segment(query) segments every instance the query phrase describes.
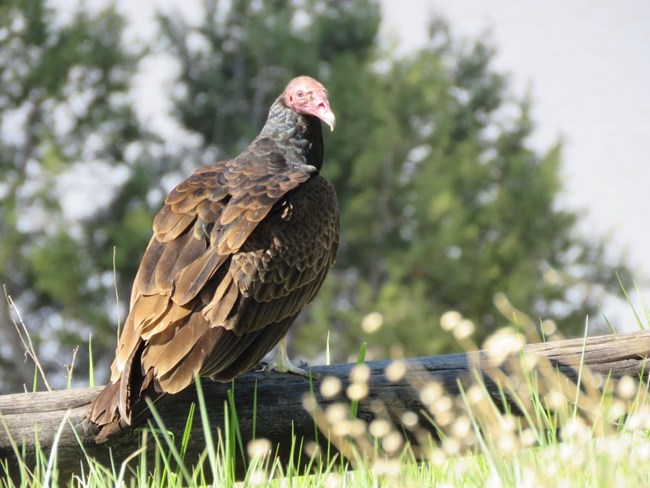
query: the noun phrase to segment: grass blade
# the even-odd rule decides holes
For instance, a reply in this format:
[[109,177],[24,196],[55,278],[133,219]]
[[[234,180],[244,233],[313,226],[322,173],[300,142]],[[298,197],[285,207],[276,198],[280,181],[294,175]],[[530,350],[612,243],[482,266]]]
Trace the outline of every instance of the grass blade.
[[[161,417],[154,405],[149,398],[145,398],[147,404],[158,427],[159,431],[166,443],[170,453],[174,457],[183,478],[187,486],[192,485],[192,478],[184,462],[182,457],[173,440],[165,428]],[[157,436],[154,430],[152,429],[153,436],[157,439]],[[172,472],[167,461],[167,463],[170,473]]]

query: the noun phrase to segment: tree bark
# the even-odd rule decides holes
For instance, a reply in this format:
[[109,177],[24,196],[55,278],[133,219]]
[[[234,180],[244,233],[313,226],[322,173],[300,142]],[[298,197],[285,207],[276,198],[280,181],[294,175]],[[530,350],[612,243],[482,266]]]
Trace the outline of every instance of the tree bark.
[[[322,413],[330,404],[347,400],[345,396],[354,363],[312,367],[321,378],[312,384],[303,377],[255,372],[241,376],[233,385],[202,381],[204,395],[214,439],[217,430],[224,427],[224,407],[228,402],[228,390],[232,390],[244,453],[247,443],[254,438],[266,438],[272,443],[283,463],[290,462],[293,435],[303,442],[302,447],[313,447],[315,441],[327,448],[327,435],[317,430],[313,414],[305,410],[304,399],[311,395],[316,401],[314,405]],[[143,436],[142,430],[137,429],[120,433],[102,445],[94,442],[96,427],[87,420],[88,406],[101,387],[74,390],[0,396],[0,459],[7,459],[16,474],[18,465],[14,449],[24,450],[28,463],[33,461],[37,444],[48,456],[60,428],[57,450],[58,469],[62,476],[68,476],[79,469],[80,464],[85,458],[76,436],[80,439],[87,454],[110,466],[109,447],[112,452],[112,462],[118,468],[136,450]],[[459,384],[468,381],[474,369],[485,375],[488,392],[497,404],[502,404],[502,392],[495,383],[488,352],[475,352],[423,357],[404,360],[409,372],[402,380],[388,379],[385,373],[392,361],[369,361],[368,394],[359,402],[357,417],[369,423],[378,413],[378,403],[382,412],[397,420],[407,411],[421,413],[425,410],[415,383],[439,382],[451,396],[459,394]],[[646,376],[646,358],[650,356],[650,330],[631,334],[612,335],[524,346],[524,352],[543,358],[569,378],[576,378],[582,365],[592,373],[617,378],[627,375],[638,378]],[[191,402],[197,402],[196,389],[191,387],[168,400],[160,412],[166,429],[178,440],[182,439]],[[206,447],[198,409],[191,427],[191,440],[185,457],[188,464],[195,462]],[[327,376],[337,377],[342,383],[342,394],[326,399],[321,393],[321,384]],[[156,448],[149,433],[147,452],[151,456]],[[237,465],[241,476],[245,462],[240,459]],[[303,465],[309,462],[309,456],[303,454],[300,458]],[[437,431],[430,425],[428,429],[434,437]],[[130,460],[131,465],[137,466],[138,460]],[[583,371],[580,377],[592,376]]]

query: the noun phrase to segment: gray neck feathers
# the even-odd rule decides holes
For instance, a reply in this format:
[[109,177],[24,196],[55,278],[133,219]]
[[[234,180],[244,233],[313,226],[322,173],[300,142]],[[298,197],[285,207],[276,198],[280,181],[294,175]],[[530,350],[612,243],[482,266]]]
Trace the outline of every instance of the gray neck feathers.
[[282,150],[289,164],[305,164],[313,166],[320,170],[323,162],[323,149],[321,121],[317,118],[312,116],[298,114],[285,106],[282,95],[273,103],[270,109],[268,118],[259,136],[272,138]]

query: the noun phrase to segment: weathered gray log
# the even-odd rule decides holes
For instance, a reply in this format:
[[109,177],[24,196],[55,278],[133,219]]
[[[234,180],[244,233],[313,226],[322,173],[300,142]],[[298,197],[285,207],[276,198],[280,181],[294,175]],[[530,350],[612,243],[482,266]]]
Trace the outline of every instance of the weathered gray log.
[[[109,465],[109,447],[112,451],[112,461],[117,467],[137,449],[143,432],[137,430],[122,433],[104,444],[96,444],[93,439],[96,429],[86,418],[89,404],[101,388],[95,388],[0,396],[0,460],[6,459],[10,466],[17,466],[15,449],[24,452],[28,459],[33,458],[36,444],[47,454],[53,445],[58,428],[62,426],[57,448],[58,470],[65,475],[78,470],[84,456],[77,438],[82,441],[86,453]],[[267,438],[276,447],[283,462],[288,462],[293,433],[307,445],[317,437],[314,419],[304,408],[303,400],[310,392],[310,383],[303,377],[255,372],[239,377],[234,385],[234,396],[240,431],[244,447],[253,438],[254,423],[256,438]],[[594,337],[586,339],[569,340],[525,346],[524,350],[547,358],[568,376],[575,377],[575,367],[581,363],[593,372],[616,377],[645,375],[645,359],[650,356],[650,330],[637,333]],[[391,417],[397,418],[406,411],[422,411],[419,393],[406,381],[390,382],[384,373],[391,361],[374,361],[366,363],[370,370],[368,396],[358,405],[358,417],[369,422],[376,412],[377,399],[381,401]],[[483,352],[414,358],[406,361],[415,373],[440,382],[451,395],[459,392],[458,380],[466,379],[473,367],[484,368],[486,357]],[[181,439],[190,404],[196,401],[196,390],[192,387],[169,400],[160,411],[167,430],[172,432],[175,439]],[[228,391],[233,385],[202,381],[211,426],[215,430],[224,426],[224,405],[228,400]],[[190,463],[197,459],[205,449],[202,424],[197,413],[192,426],[192,439],[185,459]],[[321,377],[334,376],[341,380],[344,390],[350,383],[349,376],[354,363],[312,367]],[[320,392],[320,380],[313,382],[313,391],[319,406],[323,408],[343,397],[324,400]],[[496,399],[500,398],[498,389],[488,383],[489,393]],[[327,440],[321,432],[317,440],[322,444]],[[253,421],[254,407],[257,418]]]

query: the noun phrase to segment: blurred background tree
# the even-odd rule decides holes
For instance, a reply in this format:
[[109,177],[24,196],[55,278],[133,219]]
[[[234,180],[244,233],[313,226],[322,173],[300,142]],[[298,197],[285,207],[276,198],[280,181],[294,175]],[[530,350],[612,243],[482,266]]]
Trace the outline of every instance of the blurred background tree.
[[[443,20],[432,19],[428,45],[409,57],[398,57],[380,47],[377,36],[382,14],[376,0],[267,2],[205,0],[200,24],[193,24],[174,12],[160,16],[161,38],[147,50],[172,54],[177,62],[179,77],[170,91],[175,106],[173,114],[183,131],[200,142],[171,150],[137,122],[125,92],[137,61],[147,54],[128,52],[120,43],[122,19],[111,9],[91,18],[81,11],[70,26],[55,27],[42,5],[37,15],[27,6],[38,2],[9,2],[0,32],[15,40],[0,47],[2,73],[16,72],[9,85],[19,96],[0,98],[3,119],[15,111],[23,114],[21,146],[3,141],[0,190],[9,204],[2,207],[0,279],[28,311],[30,325],[39,324],[37,337],[56,337],[56,344],[78,343],[93,330],[95,355],[105,371],[113,353],[115,323],[125,314],[131,281],[150,235],[151,219],[167,191],[196,167],[237,154],[257,133],[273,100],[290,78],[300,73],[315,76],[327,85],[337,119],[337,131],[326,135],[325,175],[336,184],[342,212],[342,241],[338,261],[315,303],[303,314],[292,331],[294,352],[313,360],[323,352],[328,331],[334,360],[346,360],[367,339],[370,356],[435,354],[454,350],[453,341],[438,327],[441,314],[453,308],[475,322],[479,341],[502,322],[492,300],[501,291],[518,307],[537,317],[554,319],[566,336],[583,329],[584,315],[596,317],[604,295],[618,292],[615,269],[625,280],[629,273],[623,264],[606,262],[603,240],[579,237],[574,229],[579,214],[559,207],[561,148],[559,144],[543,152],[533,150],[527,141],[534,128],[529,116],[529,102],[512,97],[505,77],[490,68],[493,51],[485,42],[458,43]],[[74,222],[65,222],[59,202],[67,196],[56,192],[56,182],[75,164],[96,161],[110,165],[114,175],[106,180],[108,200]],[[57,130],[56,107],[68,105],[83,90],[85,116],[75,114],[66,131]],[[113,286],[113,247],[120,307],[116,313]],[[45,74],[29,74],[36,65],[27,54],[43,61]],[[41,42],[29,40],[31,23],[40,29]],[[27,166],[45,183],[36,192]],[[27,93],[43,93],[39,106]],[[42,210],[41,221],[34,216],[34,208]],[[62,38],[80,39],[60,44]]]
[[[89,252],[88,236],[83,230],[83,222],[113,197],[111,189],[123,183],[131,159],[127,153],[131,145],[145,137],[138,127],[128,96],[129,83],[136,66],[137,56],[126,51],[120,40],[125,20],[111,8],[92,15],[81,8],[66,19],[57,19],[56,12],[43,0],[10,0],[0,3],[0,118],[2,122],[0,138],[0,282],[14,299],[31,329],[33,342],[46,366],[62,371],[64,361],[71,362],[73,348],[87,340],[91,331],[98,339],[100,348],[108,351],[113,343],[115,318],[108,307],[112,301],[112,269]],[[3,390],[22,388],[23,383],[32,386],[34,365],[27,363],[3,293],[0,308],[0,331],[4,339],[0,354],[0,366],[10,374],[2,374]],[[77,218],[70,219],[63,207],[67,199],[74,208]],[[87,371],[86,355],[81,355],[78,367]]]

